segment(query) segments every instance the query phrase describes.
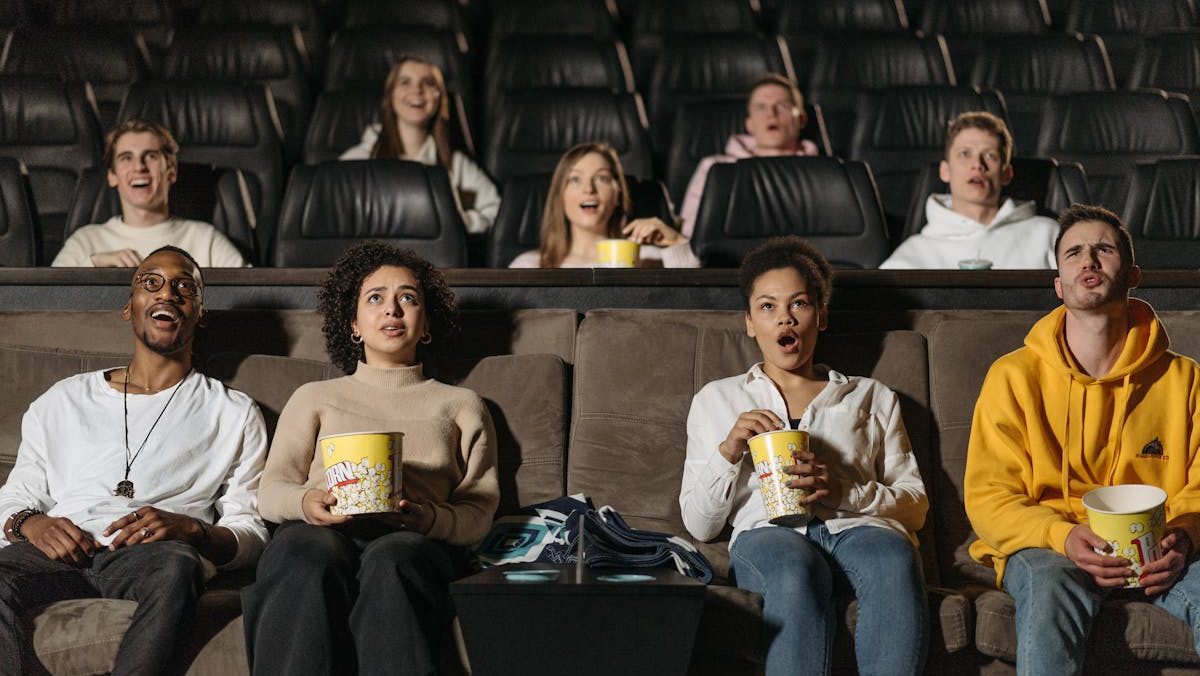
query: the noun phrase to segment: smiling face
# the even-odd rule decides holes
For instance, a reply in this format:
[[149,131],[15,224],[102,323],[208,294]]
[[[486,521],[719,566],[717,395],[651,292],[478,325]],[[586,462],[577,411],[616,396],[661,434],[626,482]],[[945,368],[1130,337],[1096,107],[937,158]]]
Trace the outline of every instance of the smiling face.
[[816,294],[810,292],[807,281],[795,268],[785,267],[770,270],[758,276],[752,287],[746,319],[746,333],[756,340],[763,357],[765,371],[769,377],[784,372],[812,376],[813,355],[819,331],[825,327],[827,320],[827,307],[818,307]]
[[428,330],[420,281],[409,268],[385,265],[376,270],[364,279],[358,295],[356,317],[351,323],[352,331],[361,336],[366,363],[373,366],[387,367],[410,366],[416,363],[416,349],[421,338]]
[[946,159],[942,160],[939,167],[939,174],[942,180],[949,184],[953,205],[956,211],[968,205],[993,209],[1000,204],[1002,188],[1012,181],[1012,167],[1005,162],[1001,141],[997,136],[981,129],[968,127],[961,130],[953,140]]
[[748,133],[752,135],[755,141],[757,154],[767,156],[794,152],[797,145],[800,132],[806,120],[804,111],[796,106],[792,99],[791,91],[782,85],[766,84],[758,87],[752,91],[748,104],[748,113],[745,124]]
[[1058,275],[1054,283],[1056,293],[1068,309],[1088,311],[1101,309],[1112,304],[1126,302],[1129,290],[1140,282],[1141,272],[1137,265],[1126,265],[1121,257],[1117,234],[1113,227],[1101,221],[1085,221],[1078,221],[1063,233],[1057,252]]
[[113,162],[107,173],[108,184],[117,189],[124,212],[132,208],[166,213],[170,186],[176,181],[176,172],[164,153],[161,139],[153,132],[127,132],[117,139],[113,148]]
[[441,78],[432,64],[409,60],[401,64],[399,72],[391,92],[391,104],[398,124],[416,126],[427,128],[438,110],[445,93]]
[[139,265],[133,279],[130,299],[122,310],[122,317],[131,323],[135,335],[141,343],[155,353],[170,356],[190,348],[195,329],[203,314],[203,290],[198,269],[185,257],[171,251],[163,251],[150,256]]
[[569,171],[562,194],[564,215],[571,227],[607,235],[610,221],[620,200],[620,191],[612,167],[603,155],[593,152],[585,155],[578,160]]

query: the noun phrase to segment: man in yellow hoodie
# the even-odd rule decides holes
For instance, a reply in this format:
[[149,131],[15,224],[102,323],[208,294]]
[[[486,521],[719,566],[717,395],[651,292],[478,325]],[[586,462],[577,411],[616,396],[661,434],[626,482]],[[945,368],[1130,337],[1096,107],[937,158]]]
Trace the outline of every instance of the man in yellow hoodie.
[[1162,557],[1142,568],[1140,582],[1145,598],[1188,623],[1195,637],[1200,637],[1200,566],[1188,565],[1200,537],[1200,427],[1200,369],[1194,360],[1170,352],[1166,331],[1148,304],[1127,295],[1141,281],[1128,230],[1114,213],[1099,207],[1074,205],[1062,213],[1055,250],[1059,274],[1053,285],[1063,304],[1033,325],[1021,348],[995,361],[986,377],[974,413],[965,478],[965,506],[979,540],[971,544],[971,556],[996,570],[998,584],[1016,600],[1018,674],[1072,674],[1082,670],[1088,633],[1104,595],[1134,574],[1127,559],[1100,554],[1110,546],[1090,529],[1080,498],[1092,488],[1120,484],[1151,484],[1167,491],[1167,531],[1161,543]]

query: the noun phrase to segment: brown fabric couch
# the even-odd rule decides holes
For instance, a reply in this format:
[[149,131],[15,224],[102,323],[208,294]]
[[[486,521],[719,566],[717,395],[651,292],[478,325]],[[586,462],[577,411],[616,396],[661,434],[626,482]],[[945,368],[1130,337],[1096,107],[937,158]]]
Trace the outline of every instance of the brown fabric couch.
[[[466,313],[459,356],[436,369],[440,378],[475,388],[488,401],[501,433],[502,511],[570,492],[585,492],[597,505],[612,504],[633,526],[684,535],[677,502],[685,445],[685,419],[692,395],[709,380],[743,372],[759,356],[738,312],[595,310],[580,318],[572,309]],[[902,311],[885,314],[836,313],[818,345],[818,359],[848,374],[871,375],[900,393],[906,424],[930,494],[932,511],[920,535],[933,619],[928,673],[1012,673],[1015,645],[1011,598],[993,587],[991,571],[971,561],[965,551],[973,536],[962,506],[962,481],[972,410],[990,361],[1021,344],[1024,334],[1041,313],[988,311]],[[0,413],[0,481],[6,476],[19,441],[19,424],[26,405],[54,381],[71,373],[125,363],[131,337],[116,313],[0,313],[0,378],[10,386]],[[302,382],[338,375],[324,359],[318,318],[313,312],[237,310],[212,315],[198,360],[208,372],[257,398],[271,426],[290,393]],[[1187,627],[1146,603],[1115,599],[1106,606],[1095,626],[1087,673],[1200,673]],[[761,598],[726,585],[728,531],[714,543],[697,543],[716,568],[719,578],[709,589],[690,674],[757,674],[762,668]],[[36,615],[35,649],[54,674],[106,672],[133,606],[130,602],[83,600],[55,604]],[[249,578],[243,573],[216,577],[203,597],[196,627],[180,649],[179,670],[194,674],[246,673],[237,589]],[[1200,312],[1173,312],[1163,316],[1178,352],[1200,356]],[[834,667],[847,673],[853,670],[854,603],[847,599]],[[446,669],[460,667],[451,656]]]

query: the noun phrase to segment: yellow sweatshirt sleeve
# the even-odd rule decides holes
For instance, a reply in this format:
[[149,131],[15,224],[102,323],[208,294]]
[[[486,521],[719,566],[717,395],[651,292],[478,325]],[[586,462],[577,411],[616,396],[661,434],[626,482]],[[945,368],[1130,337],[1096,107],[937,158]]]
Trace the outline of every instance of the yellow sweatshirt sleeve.
[[[1189,458],[1186,483],[1183,489],[1176,492],[1169,498],[1166,507],[1168,526],[1184,530],[1191,539],[1193,551],[1200,551],[1200,457],[1200,389],[1200,378],[1195,377],[1197,371],[1193,368],[1186,368],[1186,377],[1190,382],[1187,414],[1189,418],[1189,433],[1187,438]],[[1193,365],[1185,363],[1186,367]]]

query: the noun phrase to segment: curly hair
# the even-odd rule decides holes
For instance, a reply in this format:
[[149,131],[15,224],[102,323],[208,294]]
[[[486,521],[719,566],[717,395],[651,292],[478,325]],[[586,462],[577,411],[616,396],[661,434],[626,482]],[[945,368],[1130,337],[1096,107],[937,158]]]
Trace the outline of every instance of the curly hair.
[[772,270],[783,268],[792,268],[805,280],[808,291],[815,297],[819,308],[829,305],[832,288],[833,268],[827,260],[812,244],[796,235],[770,238],[746,254],[738,271],[739,287],[745,306],[749,310],[750,298],[754,284],[760,276]]
[[323,316],[323,330],[327,352],[332,362],[346,374],[352,374],[364,357],[363,346],[351,340],[351,323],[357,316],[358,298],[364,280],[382,266],[394,266],[409,269],[416,277],[421,289],[429,333],[433,339],[429,344],[418,343],[417,360],[422,361],[446,349],[457,336],[459,330],[457,302],[441,272],[410,249],[401,249],[379,241],[366,241],[351,247],[337,260],[319,290],[319,309]]

